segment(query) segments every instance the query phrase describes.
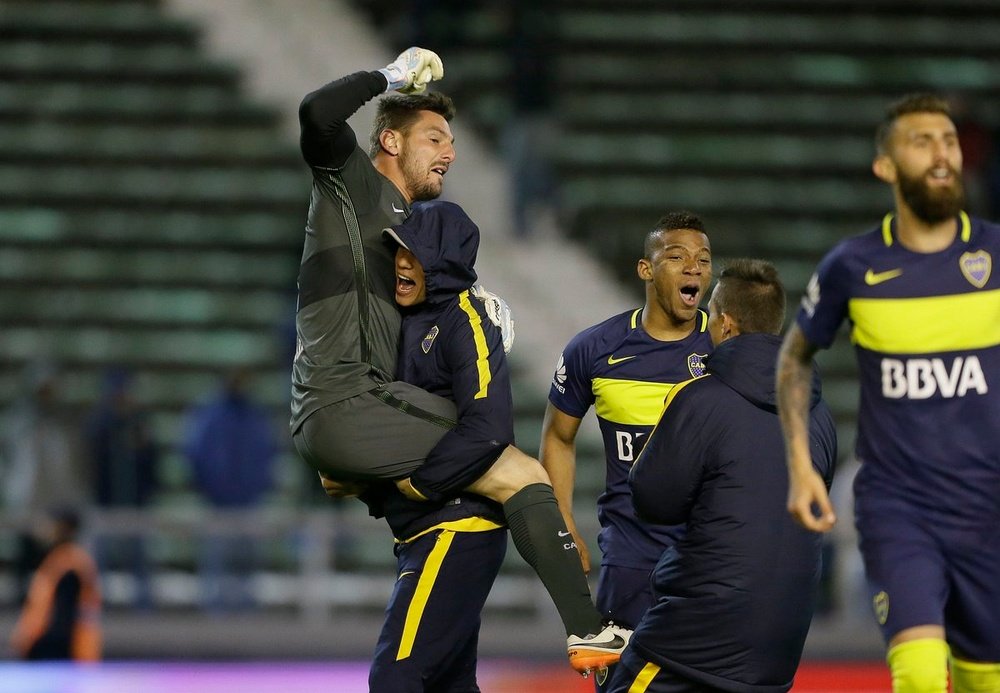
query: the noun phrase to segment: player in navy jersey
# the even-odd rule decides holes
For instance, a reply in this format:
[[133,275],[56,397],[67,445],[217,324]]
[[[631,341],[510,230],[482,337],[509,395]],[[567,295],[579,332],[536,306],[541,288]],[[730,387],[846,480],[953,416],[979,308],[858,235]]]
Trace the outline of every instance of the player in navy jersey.
[[[672,212],[663,216],[645,238],[643,258],[638,261],[637,274],[645,284],[645,306],[616,315],[574,336],[560,356],[552,382],[543,428],[540,458],[547,471],[567,525],[580,552],[586,570],[590,566],[589,551],[575,524],[572,507],[576,463],[575,440],[582,420],[591,406],[595,408],[606,452],[606,488],[596,502],[601,529],[598,541],[602,556],[596,596],[603,617],[632,629],[653,601],[648,577],[663,551],[677,539],[679,528],[649,525],[636,518],[628,485],[628,472],[658,419],[666,396],[675,384],[703,374],[705,358],[713,348],[707,328],[707,314],[698,307],[710,284],[712,273],[711,246],[702,220],[690,212]],[[600,675],[597,679],[599,691],[604,687]]]
[[856,455],[862,463],[854,485],[856,522],[873,608],[887,645],[887,657],[896,693],[947,691],[950,656],[952,686],[956,693],[1000,690],[1000,425],[1000,281],[992,272],[993,257],[1000,257],[1000,227],[963,212],[962,151],[946,101],[919,93],[892,104],[878,130],[873,172],[894,191],[895,211],[868,233],[842,241],[821,261],[782,348],[777,383],[790,480],[788,509],[801,524],[816,531],[828,531],[836,520],[826,489],[810,464],[805,416],[813,353],[830,345],[841,322],[848,319],[857,358],[861,387]]

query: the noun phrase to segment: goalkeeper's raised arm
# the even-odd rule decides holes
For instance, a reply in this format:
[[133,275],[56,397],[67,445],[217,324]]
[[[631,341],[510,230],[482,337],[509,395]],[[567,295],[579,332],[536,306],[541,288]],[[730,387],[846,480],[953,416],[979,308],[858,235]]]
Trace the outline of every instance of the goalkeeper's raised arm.
[[357,144],[356,134],[345,122],[365,104],[377,96],[389,91],[411,94],[422,94],[430,81],[440,80],[444,74],[443,63],[435,51],[411,46],[386,67],[367,72],[355,72],[329,83],[305,96],[299,108],[301,135],[300,144],[304,158],[310,165],[328,168],[341,168]]

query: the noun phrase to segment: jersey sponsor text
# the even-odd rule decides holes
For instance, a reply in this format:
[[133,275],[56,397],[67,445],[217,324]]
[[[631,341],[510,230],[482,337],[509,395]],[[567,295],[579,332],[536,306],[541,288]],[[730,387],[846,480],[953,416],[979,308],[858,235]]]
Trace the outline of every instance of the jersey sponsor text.
[[883,396],[890,399],[927,399],[938,393],[944,398],[963,397],[972,392],[981,395],[988,394],[988,385],[978,357],[973,355],[967,357],[955,356],[949,367],[943,358],[913,358],[904,360],[888,358],[881,359],[882,392]]

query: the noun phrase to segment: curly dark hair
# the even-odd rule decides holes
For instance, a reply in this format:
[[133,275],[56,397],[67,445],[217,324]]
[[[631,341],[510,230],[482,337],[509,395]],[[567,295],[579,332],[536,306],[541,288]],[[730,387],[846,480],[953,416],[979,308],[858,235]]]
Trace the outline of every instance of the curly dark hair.
[[675,230],[688,229],[699,231],[707,235],[707,231],[702,219],[692,212],[683,210],[669,212],[660,217],[651,231],[647,233],[644,243],[644,258],[650,259],[660,242],[660,238],[664,233]]

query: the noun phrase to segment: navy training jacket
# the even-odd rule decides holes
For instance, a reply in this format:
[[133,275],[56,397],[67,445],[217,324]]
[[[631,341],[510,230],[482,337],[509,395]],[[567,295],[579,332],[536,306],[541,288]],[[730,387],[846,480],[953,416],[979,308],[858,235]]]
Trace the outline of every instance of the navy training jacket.
[[[707,359],[707,376],[678,385],[666,400],[670,415],[662,418],[629,474],[634,504],[639,517],[660,524],[687,523],[685,538],[663,554],[651,577],[657,600],[637,628],[630,644],[640,656],[684,677],[724,690],[751,693],[778,693],[790,690],[812,617],[821,563],[822,537],[797,525],[785,508],[788,486],[784,443],[777,414],[775,376],[780,336],[747,333],[722,342]],[[814,380],[810,419],[810,445],[813,463],[830,488],[837,455],[835,423],[828,408],[821,399],[818,375]]]
[[479,229],[458,205],[450,202],[437,201],[415,204],[410,218],[391,229],[422,264],[425,275],[427,301],[404,310],[396,378],[456,402],[458,424],[446,433],[429,454],[425,463],[410,477],[413,487],[432,500],[447,498],[459,492],[489,469],[506,447],[514,442],[513,409],[509,370],[499,329],[487,317],[483,303],[468,292],[477,279],[474,267],[479,244]]

